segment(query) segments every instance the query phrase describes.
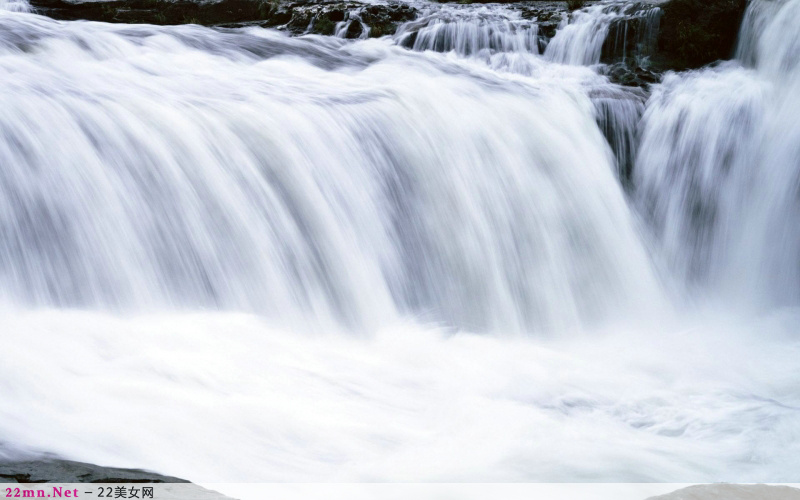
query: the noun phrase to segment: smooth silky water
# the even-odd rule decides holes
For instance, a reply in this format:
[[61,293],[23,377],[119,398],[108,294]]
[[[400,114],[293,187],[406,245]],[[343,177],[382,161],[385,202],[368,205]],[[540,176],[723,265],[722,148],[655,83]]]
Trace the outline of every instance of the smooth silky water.
[[797,481],[800,468],[800,229],[800,0],[753,0],[735,62],[666,77],[649,95],[614,85],[594,70],[610,19],[620,11],[593,6],[576,15],[542,52],[535,24],[500,6],[430,6],[392,37],[354,41],[318,36],[291,37],[259,28],[228,30],[54,21],[34,14],[20,1],[0,3],[0,400],[0,453],[46,452],[103,465],[144,468],[197,481]]

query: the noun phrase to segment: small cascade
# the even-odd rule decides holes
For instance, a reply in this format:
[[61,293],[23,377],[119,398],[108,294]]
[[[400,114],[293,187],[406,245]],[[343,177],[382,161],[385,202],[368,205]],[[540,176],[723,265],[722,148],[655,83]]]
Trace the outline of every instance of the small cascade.
[[646,57],[652,50],[655,43],[661,11],[657,6],[638,2],[602,2],[572,13],[569,20],[563,24],[548,45],[545,54],[548,59],[557,62],[576,65],[591,65],[599,63],[603,60],[609,62],[626,59],[628,57]]
[[19,12],[24,13],[31,12],[31,7],[29,3],[25,0],[0,0],[0,11],[15,12]]
[[[636,86],[657,82],[657,76],[640,67],[655,50],[661,10],[657,5],[641,2],[615,1],[596,4],[571,14],[571,19],[561,21],[559,29],[552,34],[547,27],[562,14],[543,10],[532,13],[518,8],[461,6],[433,6],[417,19],[401,26],[394,38],[399,45],[418,51],[452,52],[460,56],[480,59],[493,70],[538,77],[554,70],[547,60],[574,65],[595,65],[602,62],[609,63],[592,69],[614,81]],[[644,110],[644,93],[639,89],[624,90],[601,79],[578,71],[571,74],[562,66],[562,77],[571,75],[587,89],[594,104],[597,122],[615,155],[615,173],[622,183],[627,186],[632,172],[637,143],[637,126]]]
[[504,53],[511,52],[539,54],[541,43],[537,21],[522,18],[518,11],[502,9],[474,8],[461,8],[457,6],[444,6],[431,9],[418,19],[402,26],[396,35],[399,44],[417,51],[430,50],[440,52],[455,51],[457,54],[467,56],[487,51]]
[[625,6],[623,10],[624,17],[619,18],[611,22],[608,29],[608,34],[602,48],[601,61],[608,63],[615,62],[631,62],[640,66],[646,65],[648,59],[656,50],[660,22],[662,11],[658,6],[636,3]]
[[645,109],[645,93],[639,89],[634,89],[627,91],[610,89],[606,88],[601,92],[597,92],[591,95],[595,107],[598,125],[606,138],[615,156],[618,179],[625,187],[629,186],[637,150],[637,130],[639,122]]
[[356,39],[365,39],[369,37],[370,27],[365,24],[361,17],[361,8],[347,13],[345,20],[337,22],[334,32],[334,36],[341,38]]

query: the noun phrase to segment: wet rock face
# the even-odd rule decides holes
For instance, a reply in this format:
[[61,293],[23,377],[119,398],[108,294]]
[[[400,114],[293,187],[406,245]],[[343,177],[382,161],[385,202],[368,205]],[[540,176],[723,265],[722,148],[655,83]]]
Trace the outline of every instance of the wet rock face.
[[659,82],[661,77],[660,73],[649,68],[645,68],[634,63],[627,63],[619,62],[605,67],[600,71],[613,82],[625,86],[646,88],[655,83]]
[[540,34],[543,38],[548,39],[554,37],[559,25],[567,14],[565,6],[560,2],[537,2],[532,5],[527,5],[521,8],[521,14],[523,18],[530,19],[536,19]]
[[[334,35],[337,23],[345,20],[351,10],[359,8],[361,4],[349,3],[340,3],[336,4],[317,4],[305,5],[299,4],[282,6],[282,10],[286,13],[288,20],[285,24],[286,29],[294,34],[313,33],[323,35]],[[273,26],[279,23],[268,23],[268,25]]]
[[662,6],[663,12],[658,39],[658,47],[661,65],[670,69],[678,69],[697,68],[718,60],[729,59],[733,53],[739,29],[747,4],[747,0],[671,0]]
[[733,54],[740,26],[747,4],[747,0],[668,0],[657,4],[647,2],[631,3],[624,7],[624,17],[611,23],[603,48],[601,61],[608,64],[616,63],[631,57],[640,59],[644,56],[650,59],[650,67],[659,71],[693,69],[721,60],[730,59]]
[[361,20],[370,28],[369,37],[377,37],[394,34],[399,24],[413,20],[417,17],[417,10],[406,4],[390,4],[388,5],[371,5],[364,8],[360,14]]

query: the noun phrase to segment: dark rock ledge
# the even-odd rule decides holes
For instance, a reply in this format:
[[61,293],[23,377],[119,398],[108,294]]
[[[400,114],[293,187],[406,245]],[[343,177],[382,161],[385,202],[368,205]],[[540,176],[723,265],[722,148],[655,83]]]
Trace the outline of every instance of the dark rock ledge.
[[68,483],[129,485],[147,483],[156,483],[165,485],[159,487],[158,498],[177,500],[232,500],[216,491],[209,490],[185,480],[138,469],[126,469],[100,466],[91,464],[60,459],[50,455],[34,457],[29,456],[12,460],[0,445],[0,483],[26,484],[47,483]]
[[671,0],[662,6],[663,14],[659,29],[657,54],[653,62],[668,69],[678,70],[698,68],[716,61],[730,59],[734,54],[739,30],[747,5],[747,0]]
[[189,483],[185,480],[162,475],[142,470],[104,467],[86,463],[64,460],[52,457],[17,461],[0,460],[0,482],[21,483],[45,483],[49,482],[70,483]]
[[347,22],[347,36],[354,39],[363,35],[375,37],[393,34],[399,24],[415,19],[418,13],[416,8],[401,2],[394,1],[378,4],[366,4],[358,1],[324,0],[218,0],[204,1],[182,0],[108,0],[94,1],[32,0],[31,4],[38,13],[60,20],[88,20],[114,23],[168,25],[195,24],[208,26],[235,27],[252,25],[284,29],[295,35],[310,33],[332,35],[338,22]]

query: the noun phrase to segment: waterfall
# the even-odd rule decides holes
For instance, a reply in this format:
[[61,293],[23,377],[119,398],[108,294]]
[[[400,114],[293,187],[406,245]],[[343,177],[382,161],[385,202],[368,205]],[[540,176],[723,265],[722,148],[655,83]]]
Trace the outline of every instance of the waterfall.
[[[169,307],[256,311],[282,321],[305,317],[357,326],[379,325],[407,313],[459,328],[502,331],[555,331],[603,317],[657,295],[657,287],[594,119],[593,107],[578,85],[564,90],[544,81],[533,85],[511,82],[484,69],[468,77],[461,65],[432,57],[409,64],[405,50],[387,47],[373,54],[349,54],[349,45],[319,46],[268,32],[228,34],[196,27],[166,28],[70,24],[62,27],[40,18],[23,25],[7,17],[0,19],[3,32],[15,34],[0,63],[6,82],[0,126],[0,163],[6,166],[0,174],[0,285],[3,295],[27,305],[135,310]],[[301,57],[290,66],[280,57],[257,57],[260,49]],[[54,63],[64,57],[74,62],[69,67]]]
[[0,387],[0,450],[52,453],[74,460],[152,470],[198,482],[418,481],[783,482],[795,480],[800,466],[798,303],[800,296],[800,55],[800,0],[752,0],[740,34],[738,59],[692,71],[664,73],[662,81],[638,89],[613,83],[610,68],[648,65],[661,12],[651,3],[608,1],[562,16],[562,4],[444,5],[419,1],[401,14],[419,16],[390,34],[368,27],[382,12],[379,5],[337,7],[336,24],[316,10],[303,19],[327,19],[326,35],[297,36],[248,24],[237,28],[58,21],[36,14],[24,0],[0,0]]
[[726,226],[738,225],[743,193],[739,191],[750,186],[754,160],[751,139],[757,133],[764,118],[765,87],[745,70],[735,65],[683,75],[669,75],[650,98],[643,120],[643,135],[634,172],[640,202],[663,240],[664,247],[675,267],[685,273],[687,278],[704,276],[725,257],[724,253],[730,250],[730,242],[722,241],[728,233]]
[[640,154],[634,169],[640,206],[649,217],[673,269],[691,281],[707,284],[725,295],[736,295],[748,303],[759,302],[796,304],[800,294],[800,271],[796,257],[800,249],[800,234],[795,227],[798,208],[796,194],[800,169],[797,145],[800,131],[797,57],[800,32],[800,2],[792,0],[780,4],[768,0],[751,2],[741,31],[739,52],[742,62],[756,65],[751,70],[734,61],[714,68],[668,76],[651,97],[643,118]]

